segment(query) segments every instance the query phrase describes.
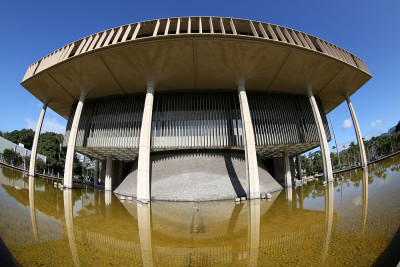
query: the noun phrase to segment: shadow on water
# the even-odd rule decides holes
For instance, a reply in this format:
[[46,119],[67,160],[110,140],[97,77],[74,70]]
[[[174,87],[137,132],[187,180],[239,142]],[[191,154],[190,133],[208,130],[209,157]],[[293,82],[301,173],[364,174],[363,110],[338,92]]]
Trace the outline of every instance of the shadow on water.
[[391,240],[389,244],[372,266],[397,266],[400,262],[400,227],[397,231],[397,232],[393,238]]

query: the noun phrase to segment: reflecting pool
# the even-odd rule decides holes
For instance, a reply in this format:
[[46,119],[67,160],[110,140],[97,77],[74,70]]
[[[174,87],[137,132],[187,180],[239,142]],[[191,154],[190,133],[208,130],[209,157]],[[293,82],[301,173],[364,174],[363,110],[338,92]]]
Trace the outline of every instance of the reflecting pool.
[[337,265],[348,265],[367,266],[375,264],[397,264],[399,255],[397,248],[399,241],[400,211],[400,156],[396,156],[369,166],[367,172],[359,169],[339,174],[342,179],[325,186],[315,183],[274,193],[271,200],[255,200],[238,203],[231,201],[189,202],[171,202],[155,201],[148,205],[143,205],[135,201],[121,200],[113,194],[76,184],[77,190],[61,190],[54,186],[51,180],[24,177],[20,172],[0,166],[0,237],[17,260],[24,266],[102,266],[106,265],[145,266],[228,266]]

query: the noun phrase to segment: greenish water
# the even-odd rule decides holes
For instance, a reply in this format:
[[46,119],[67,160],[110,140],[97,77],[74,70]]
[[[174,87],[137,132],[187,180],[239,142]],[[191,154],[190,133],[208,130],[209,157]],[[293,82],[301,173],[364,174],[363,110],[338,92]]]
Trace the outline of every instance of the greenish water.
[[283,266],[302,265],[306,266],[341,265],[367,266],[375,264],[386,264],[390,259],[398,262],[399,252],[392,249],[398,240],[400,221],[400,155],[369,166],[369,171],[355,170],[340,174],[344,179],[327,186],[312,184],[275,193],[271,200],[254,200],[237,204],[233,201],[191,202],[187,203],[154,201],[149,205],[142,205],[134,201],[122,201],[113,194],[80,185],[76,190],[61,190],[54,186],[52,181],[38,178],[32,179],[23,176],[20,172],[0,166],[0,236],[16,259],[24,266],[100,266],[106,265],[143,266]]

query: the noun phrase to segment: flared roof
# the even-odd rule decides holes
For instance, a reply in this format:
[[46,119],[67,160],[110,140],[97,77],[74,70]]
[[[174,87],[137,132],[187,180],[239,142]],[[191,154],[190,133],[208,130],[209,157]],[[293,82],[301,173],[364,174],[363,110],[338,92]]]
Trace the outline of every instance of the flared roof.
[[326,114],[343,102],[346,94],[351,95],[372,77],[361,59],[341,48],[316,37],[291,29],[267,23],[249,20],[217,17],[181,17],[160,19],[130,24],[106,30],[89,36],[62,47],[29,66],[21,84],[30,92],[41,101],[50,100],[49,107],[64,118],[68,117],[71,107],[79,98],[81,90],[86,90],[88,99],[144,93],[149,79],[156,79],[156,91],[185,90],[235,90],[238,78],[245,80],[246,90],[306,95],[305,87],[311,86],[315,95],[320,96]]

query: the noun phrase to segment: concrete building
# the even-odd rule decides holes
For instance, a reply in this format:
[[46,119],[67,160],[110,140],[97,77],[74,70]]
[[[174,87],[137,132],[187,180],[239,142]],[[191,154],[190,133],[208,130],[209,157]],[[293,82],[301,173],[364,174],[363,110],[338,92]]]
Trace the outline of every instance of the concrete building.
[[320,145],[324,166],[324,178],[332,182],[332,169],[328,142],[331,138],[326,114],[347,100],[360,148],[362,167],[367,166],[360,128],[349,97],[372,78],[363,60],[343,49],[316,37],[291,29],[267,23],[241,19],[214,17],[179,17],[153,20],[126,25],[99,32],[62,47],[29,66],[21,84],[44,104],[38,124],[38,129],[47,106],[68,120],[64,142],[67,152],[64,185],[71,189],[73,155],[75,151],[101,160],[106,191],[117,187],[115,192],[134,197],[145,202],[151,199],[198,200],[230,198],[240,196],[259,198],[260,194],[280,190],[282,185],[291,186],[294,173],[293,157]]
[[[0,137],[0,160],[2,159],[2,155],[4,150],[7,149],[11,149],[15,152],[20,154],[22,157],[31,155],[31,150],[30,150],[26,148],[21,144],[16,144],[2,137]],[[46,162],[47,157],[43,155],[39,154],[37,154],[37,158],[39,158]]]

